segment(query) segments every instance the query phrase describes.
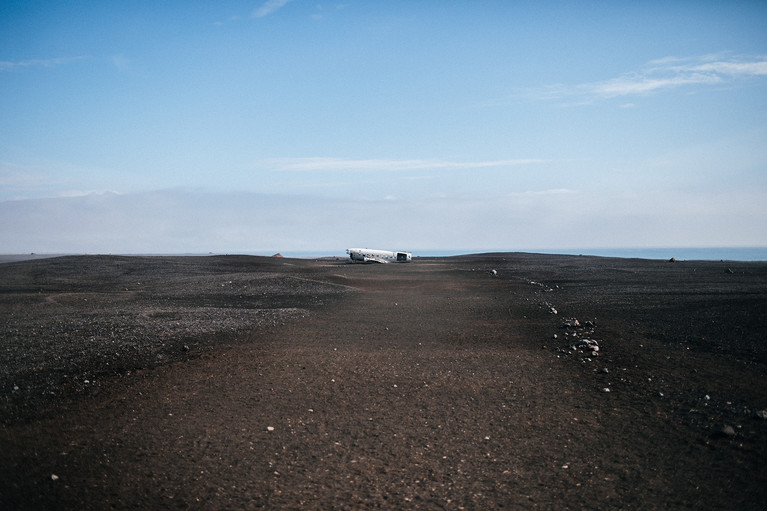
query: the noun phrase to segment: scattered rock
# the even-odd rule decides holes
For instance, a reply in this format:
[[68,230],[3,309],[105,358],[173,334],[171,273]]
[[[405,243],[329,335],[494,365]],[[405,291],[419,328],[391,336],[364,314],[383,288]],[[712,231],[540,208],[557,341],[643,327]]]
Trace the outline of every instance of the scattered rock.
[[724,425],[713,433],[712,436],[716,438],[733,438],[736,434],[735,430],[732,426],[728,425]]
[[767,420],[767,410],[760,410],[755,412],[755,416],[758,418],[762,419]]
[[598,341],[591,339],[582,339],[578,341],[575,346],[578,348],[582,348],[591,349],[597,351],[598,351]]
[[568,318],[562,323],[561,327],[564,328],[577,328],[581,326],[579,321],[577,319],[573,318]]
[[673,257],[672,257],[667,261],[672,263],[677,261],[676,260],[674,257]]

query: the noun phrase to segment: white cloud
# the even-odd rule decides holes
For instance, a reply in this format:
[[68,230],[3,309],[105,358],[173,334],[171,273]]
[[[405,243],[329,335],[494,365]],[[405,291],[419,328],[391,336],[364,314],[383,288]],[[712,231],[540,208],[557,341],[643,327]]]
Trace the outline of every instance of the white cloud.
[[268,0],[259,7],[252,12],[252,17],[257,18],[261,18],[269,15],[278,10],[284,6],[292,0]]
[[692,69],[701,72],[734,75],[747,75],[754,76],[767,75],[767,60],[750,62],[718,62],[708,63],[693,67]]
[[131,63],[130,59],[123,54],[117,54],[112,56],[112,62],[116,69],[121,72],[125,72],[131,70]]
[[722,82],[722,78],[716,74],[696,73],[665,77],[657,77],[638,74],[629,76],[625,76],[602,82],[581,85],[584,94],[602,98],[609,98],[633,95],[641,95],[651,93],[659,90],[694,84],[710,84]]
[[13,62],[11,61],[0,61],[0,71],[12,71],[25,68],[44,67],[51,67],[65,64],[86,58],[82,56],[76,57],[53,58],[47,59],[31,59]]
[[555,188],[557,189],[537,190],[530,190],[522,192],[514,192],[507,195],[509,197],[520,197],[543,196],[554,196],[569,195],[579,193],[575,190],[564,188]]
[[16,200],[47,197],[63,197],[87,195],[94,193],[100,193],[117,189],[123,192],[135,190],[137,183],[132,183],[129,176],[122,176],[118,173],[108,168],[76,165],[66,162],[47,160],[39,160],[33,163],[22,163],[6,161],[0,161],[0,200]]
[[651,94],[677,88],[728,83],[733,83],[738,80],[767,76],[767,56],[739,57],[728,57],[721,55],[707,55],[687,58],[667,57],[649,62],[642,69],[606,80],[572,85],[552,85],[528,92],[526,96],[541,100],[567,100],[578,104],[591,103],[598,100]]
[[407,159],[403,160],[391,159],[353,159],[318,157],[311,157],[307,158],[278,158],[263,160],[261,164],[274,170],[284,171],[396,171],[434,169],[470,169],[509,166],[532,164],[545,162],[547,160],[537,159],[520,159],[460,162],[436,159]]
[[61,180],[52,176],[39,167],[21,165],[9,162],[0,161],[0,200],[16,199],[23,198],[38,194],[50,194],[56,187],[61,185]]

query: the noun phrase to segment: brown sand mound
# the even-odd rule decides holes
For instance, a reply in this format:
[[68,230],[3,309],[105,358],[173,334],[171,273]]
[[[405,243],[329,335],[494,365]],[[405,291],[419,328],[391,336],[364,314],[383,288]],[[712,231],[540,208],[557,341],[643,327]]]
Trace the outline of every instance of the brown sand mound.
[[343,262],[251,257],[166,258],[68,257],[0,265],[0,390],[2,394],[0,441],[0,509],[362,508],[481,509],[492,508],[598,509],[716,508],[761,509],[767,495],[767,421],[761,415],[767,407],[767,264],[636,260],[520,254],[491,254],[453,258],[419,259],[410,264],[354,265]]

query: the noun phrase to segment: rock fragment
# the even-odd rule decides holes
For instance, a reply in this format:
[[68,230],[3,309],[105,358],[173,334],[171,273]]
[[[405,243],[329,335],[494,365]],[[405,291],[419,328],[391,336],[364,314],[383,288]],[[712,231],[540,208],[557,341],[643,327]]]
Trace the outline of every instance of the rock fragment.
[[577,319],[573,318],[568,318],[562,323],[561,327],[564,328],[577,328],[581,326],[579,321]]
[[733,438],[736,434],[735,429],[730,425],[724,425],[714,432],[714,437],[723,438]]

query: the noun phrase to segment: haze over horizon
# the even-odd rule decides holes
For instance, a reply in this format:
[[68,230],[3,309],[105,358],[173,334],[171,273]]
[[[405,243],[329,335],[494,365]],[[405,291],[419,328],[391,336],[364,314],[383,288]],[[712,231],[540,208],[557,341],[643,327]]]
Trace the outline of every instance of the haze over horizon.
[[340,251],[349,246],[423,250],[603,247],[767,246],[767,2],[403,2],[270,0],[207,2],[3,2],[0,17],[0,253],[188,253]]

